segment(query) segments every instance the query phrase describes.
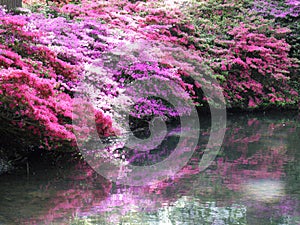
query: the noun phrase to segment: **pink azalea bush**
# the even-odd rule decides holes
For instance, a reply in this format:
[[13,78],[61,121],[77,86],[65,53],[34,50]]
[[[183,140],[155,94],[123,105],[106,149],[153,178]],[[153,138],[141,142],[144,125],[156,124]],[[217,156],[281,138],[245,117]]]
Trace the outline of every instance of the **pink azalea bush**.
[[[290,86],[290,69],[299,67],[296,60],[289,57],[290,47],[283,38],[290,33],[290,29],[275,26],[271,20],[263,19],[253,15],[249,10],[249,1],[236,1],[216,2],[208,1],[206,2],[192,5],[190,9],[193,13],[192,15],[198,15],[197,19],[190,18],[195,27],[196,33],[192,39],[194,46],[206,55],[207,63],[214,71],[215,77],[222,83],[229,107],[248,108],[253,108],[275,106],[293,106],[298,100],[298,91]],[[212,10],[216,8],[220,10],[219,14],[215,15]]]
[[278,18],[282,18],[290,16],[293,17],[299,17],[300,11],[300,4],[299,0],[283,0],[279,1],[259,0],[254,0],[252,4],[253,6],[252,10],[266,16]]
[[[76,84],[80,69],[76,65],[72,65],[68,62],[61,60],[57,54],[46,46],[42,44],[40,40],[41,32],[29,31],[27,26],[28,22],[26,17],[13,16],[2,14],[0,18],[1,37],[0,40],[0,57],[1,75],[0,84],[1,90],[0,95],[1,119],[8,127],[8,131],[6,135],[11,135],[29,130],[34,140],[41,140],[41,146],[52,147],[60,147],[62,143],[67,142],[72,143],[76,140],[72,130],[71,122],[72,116],[72,88]],[[100,120],[102,114],[98,111],[97,116]],[[14,125],[15,129],[11,129],[11,125]],[[100,121],[105,124],[107,121]],[[22,143],[22,136],[20,142]]]
[[[292,31],[285,27],[277,26],[270,18],[262,19],[251,9],[253,1],[214,1],[196,2],[186,6],[172,5],[168,6],[162,1],[146,1],[129,2],[125,0],[112,2],[82,0],[80,4],[63,4],[69,2],[57,1],[61,7],[33,7],[33,10],[42,13],[29,13],[22,15],[10,15],[0,10],[0,42],[1,90],[1,107],[8,115],[9,120],[18,129],[29,130],[41,137],[47,137],[42,143],[54,142],[58,140],[74,140],[71,124],[72,100],[83,78],[99,90],[96,95],[98,107],[96,111],[100,122],[98,132],[106,135],[112,133],[112,121],[109,116],[113,115],[113,103],[124,91],[125,85],[139,80],[147,82],[154,78],[163,81],[174,82],[183,88],[175,95],[182,100],[192,99],[200,106],[207,106],[206,102],[211,98],[204,95],[202,89],[210,83],[209,79],[217,79],[221,85],[228,107],[246,109],[271,107],[294,107],[298,100],[297,85],[292,85],[296,78],[289,73],[297,68],[297,62],[291,58],[291,47],[284,38]],[[119,60],[117,68],[105,64],[104,56],[125,45],[137,42],[146,39],[149,43],[160,41],[163,57],[146,61],[143,54]],[[135,116],[164,115],[176,116],[175,109],[154,98],[139,99],[135,109]],[[289,6],[286,16],[297,17],[298,7],[297,0],[284,3]],[[168,55],[168,46],[177,45],[182,49]],[[203,64],[203,71],[194,68]],[[100,127],[107,128],[103,133]],[[40,5],[46,3],[39,0]],[[201,76],[202,71],[207,77]],[[173,7],[170,12],[167,7]],[[198,80],[190,78],[196,76]],[[182,111],[187,112],[183,107]]]
[[[290,34],[285,36],[286,41],[292,46],[289,53],[291,57],[298,59],[298,64],[300,64],[300,50],[299,46],[300,40],[299,36],[300,30],[300,25],[299,21],[300,15],[300,1],[296,0],[272,1],[267,1],[255,0],[252,4],[252,11],[264,17],[273,19],[275,24],[290,29]],[[295,89],[299,90],[299,80],[298,76],[299,72],[299,66],[296,68],[291,68],[291,74],[292,78],[290,82],[289,82]]]
[[[53,143],[61,145],[60,141],[74,141],[71,124],[72,98],[74,89],[78,84],[78,79],[87,74],[89,65],[97,65],[96,59],[117,44],[105,26],[91,19],[87,19],[81,22],[68,21],[64,18],[46,18],[40,14],[33,14],[22,16],[13,16],[3,13],[2,38],[3,48],[8,49],[1,54],[2,64],[8,71],[2,70],[5,78],[1,84],[5,92],[2,91],[3,109],[10,114],[16,113],[22,117],[19,122],[11,119],[17,130],[31,130],[33,135],[43,138],[43,142],[49,149]],[[95,74],[87,76],[98,86],[102,84],[100,101],[107,99],[106,103],[117,95],[118,90],[123,87],[118,74],[125,71],[116,71],[113,76],[102,79],[97,70]],[[98,133],[105,136],[112,133],[111,128],[112,124],[110,118],[103,115],[102,110],[109,109],[109,105],[102,104],[96,115],[98,124],[97,129]],[[179,77],[173,70],[154,65],[149,67],[145,64],[140,64],[145,70],[145,75],[158,72],[165,79],[175,79],[184,86]],[[157,114],[166,113],[169,109],[151,99],[152,106],[147,114]],[[136,79],[139,72],[132,68],[130,73],[126,68],[128,75]],[[34,122],[35,127],[29,126],[26,117]],[[15,93],[24,91],[25,96]],[[7,85],[10,81],[16,86]],[[11,100],[8,95],[16,96]],[[49,90],[43,92],[43,88]]]
[[[283,104],[295,104],[298,95],[297,92],[288,85],[288,80],[289,68],[294,65],[287,55],[290,47],[284,40],[279,40],[274,37],[269,37],[257,30],[258,26],[246,27],[242,24],[241,26],[235,28],[227,33],[232,36],[233,41],[225,43],[220,42],[220,44],[224,44],[228,48],[228,52],[225,56],[224,54],[225,60],[221,62],[221,71],[227,79],[224,82],[224,87],[228,94],[228,98],[231,99],[234,104],[240,105],[244,103],[249,105],[245,105],[242,107],[248,108],[255,107],[260,105]],[[280,82],[280,86],[275,85]]]
[[[40,14],[29,17],[30,22],[28,26],[37,31],[50,34],[41,38],[41,42],[45,45],[50,45],[52,50],[56,52],[59,58],[82,69],[79,71],[80,77],[88,76],[88,82],[90,83],[97,84],[97,88],[101,90],[101,109],[106,110],[111,109],[110,101],[117,96],[121,92],[123,80],[130,80],[130,75],[133,80],[147,78],[150,73],[155,75],[155,77],[159,79],[161,78],[176,79],[180,82],[180,78],[170,69],[159,67],[156,61],[152,66],[142,62],[130,66],[129,62],[118,70],[110,68],[107,67],[108,73],[103,74],[101,69],[104,65],[99,61],[105,52],[109,52],[111,49],[116,48],[124,42],[112,36],[111,32],[108,31],[107,27],[92,19],[86,19],[75,23],[64,18],[60,17],[52,19],[46,18]],[[152,111],[153,114],[159,114],[165,110],[161,108],[161,110]],[[135,61],[141,61],[138,57]],[[141,70],[143,70],[144,76],[142,76]],[[149,110],[153,109],[155,108],[151,106]],[[124,61],[128,61],[130,59],[124,59]],[[139,69],[134,69],[138,65]],[[93,71],[88,70],[93,67]]]
[[[175,8],[170,14],[167,9],[162,7],[163,3],[157,1],[130,3],[126,4],[122,1],[112,4],[96,2],[91,5],[89,1],[85,1],[80,7],[75,5],[65,5],[61,10],[75,18],[81,18],[86,16],[94,18],[99,15],[102,21],[112,28],[117,27],[123,29],[130,37],[134,31],[137,37],[145,37],[152,40],[175,43],[187,47],[189,51],[196,50],[203,62],[213,69],[213,76],[221,82],[229,107],[248,108],[295,105],[298,98],[297,91],[290,87],[289,70],[298,66],[288,55],[291,47],[281,38],[291,32],[287,29],[273,26],[271,21],[252,18],[250,11],[248,17],[244,18],[250,4],[249,2],[229,1],[224,3],[211,1],[192,6],[187,11],[188,15]],[[122,14],[115,14],[116,8],[122,9]],[[195,93],[201,93],[193,82]],[[219,10],[216,15],[213,10]],[[197,21],[192,17],[197,15]],[[175,65],[169,62],[170,67]],[[199,101],[203,101],[203,95]],[[240,26],[244,21],[245,25]]]

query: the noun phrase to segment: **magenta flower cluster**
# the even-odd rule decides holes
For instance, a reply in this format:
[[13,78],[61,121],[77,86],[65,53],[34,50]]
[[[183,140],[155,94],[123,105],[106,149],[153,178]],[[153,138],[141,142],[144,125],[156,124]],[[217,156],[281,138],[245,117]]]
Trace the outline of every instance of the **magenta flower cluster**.
[[[185,101],[192,99],[200,106],[211,100],[203,94],[202,87],[209,86],[210,80],[201,76],[203,71],[211,79],[217,79],[222,87],[228,106],[246,109],[265,107],[296,107],[298,99],[298,91],[292,85],[290,71],[298,66],[296,60],[291,58],[290,53],[291,47],[284,38],[289,34],[290,29],[278,26],[267,18],[261,20],[257,12],[268,13],[276,17],[288,16],[297,17],[299,13],[299,5],[297,0],[292,0],[273,6],[271,2],[265,1],[271,11],[263,12],[257,8],[261,1],[255,0],[252,9],[242,1],[207,1],[203,4],[194,3],[191,7],[182,8],[175,4],[170,12],[164,2],[156,0],[132,3],[126,0],[118,1],[96,1],[82,0],[80,4],[62,4],[62,8],[53,7],[51,12],[39,8],[41,13],[30,13],[19,15],[12,15],[0,10],[0,56],[1,76],[0,85],[1,89],[0,96],[1,111],[6,112],[17,129],[30,130],[44,138],[43,144],[48,143],[50,139],[74,140],[71,123],[72,100],[81,80],[86,79],[100,90],[97,97],[98,107],[95,112],[99,122],[97,131],[103,135],[113,134],[112,121],[109,115],[114,115],[112,104],[124,90],[125,84],[139,80],[146,82],[153,78],[177,83],[182,89],[176,91],[176,98]],[[103,57],[129,43],[134,43],[142,40],[161,43],[164,57],[146,61],[143,54],[134,55],[119,61],[116,68],[103,62]],[[134,107],[136,116],[147,115],[165,115],[174,116],[178,115],[171,106],[153,98],[139,99]],[[181,50],[167,54],[167,46],[178,45]],[[194,68],[195,62],[208,70],[198,71]],[[160,94],[168,94],[168,90],[157,90]],[[181,107],[181,112],[188,113],[188,109]],[[198,80],[190,79],[197,76]]]

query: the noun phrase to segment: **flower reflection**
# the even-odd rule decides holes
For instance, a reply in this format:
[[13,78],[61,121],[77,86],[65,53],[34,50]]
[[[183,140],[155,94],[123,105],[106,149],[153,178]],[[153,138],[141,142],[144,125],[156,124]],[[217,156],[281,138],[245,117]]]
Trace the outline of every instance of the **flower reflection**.
[[[151,225],[160,224],[219,224],[262,224],[270,225],[281,224],[292,225],[300,223],[299,199],[290,193],[298,193],[287,182],[289,178],[288,168],[294,169],[297,174],[294,146],[290,154],[291,147],[288,142],[288,136],[295,136],[298,141],[297,133],[292,129],[294,126],[292,122],[271,120],[267,121],[260,119],[246,118],[230,123],[221,154],[208,169],[200,173],[197,166],[201,158],[201,145],[188,164],[173,177],[151,186],[133,187],[112,183],[102,178],[86,165],[75,170],[70,176],[65,174],[65,180],[52,180],[39,194],[29,192],[31,200],[28,204],[28,211],[34,202],[43,207],[27,220],[22,220],[23,224],[147,224]],[[0,223],[3,210],[0,209]],[[291,162],[290,167],[285,166]],[[7,202],[7,207],[11,204]]]

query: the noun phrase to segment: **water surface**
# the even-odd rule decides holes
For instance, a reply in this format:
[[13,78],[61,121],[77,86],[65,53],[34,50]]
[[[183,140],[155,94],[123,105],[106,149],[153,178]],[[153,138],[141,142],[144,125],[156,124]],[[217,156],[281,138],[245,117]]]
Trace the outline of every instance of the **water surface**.
[[[200,172],[197,165],[201,159],[201,150],[197,151],[186,166],[174,177],[151,186],[135,187],[114,184],[94,172],[88,165],[81,164],[68,164],[55,167],[41,161],[40,165],[31,166],[29,176],[20,173],[16,174],[4,175],[0,177],[0,224],[152,224],[159,224],[163,225],[174,224],[211,224],[220,225],[225,224],[262,225],[300,225],[300,132],[298,116],[291,114],[255,115],[229,117],[225,139],[221,151],[211,166],[204,171]],[[204,128],[199,145],[199,150],[209,135]]]

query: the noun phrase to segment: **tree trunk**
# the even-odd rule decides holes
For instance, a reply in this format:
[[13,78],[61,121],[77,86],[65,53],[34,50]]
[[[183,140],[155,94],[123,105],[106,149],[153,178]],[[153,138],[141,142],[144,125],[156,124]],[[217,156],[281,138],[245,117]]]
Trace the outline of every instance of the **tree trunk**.
[[0,0],[0,5],[2,5],[7,6],[5,7],[9,10],[17,8],[17,7],[21,7],[22,5],[22,0]]

